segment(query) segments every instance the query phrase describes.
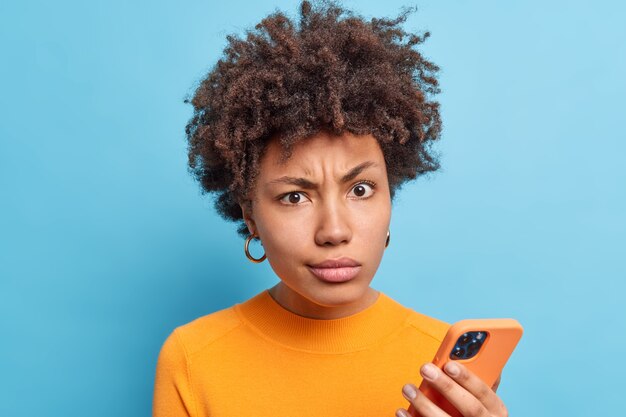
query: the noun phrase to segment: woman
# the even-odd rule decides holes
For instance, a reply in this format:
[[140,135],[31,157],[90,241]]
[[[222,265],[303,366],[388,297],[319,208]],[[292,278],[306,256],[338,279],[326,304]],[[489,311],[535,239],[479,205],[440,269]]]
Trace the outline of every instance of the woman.
[[[426,377],[466,416],[505,416],[508,412],[494,390],[460,365],[441,371],[429,364],[450,325],[407,308],[369,286],[390,240],[391,201],[401,184],[439,166],[428,150],[428,144],[439,137],[441,126],[437,103],[429,97],[438,92],[435,74],[438,68],[412,48],[426,38],[404,32],[397,26],[406,20],[407,11],[395,20],[372,19],[369,23],[333,4],[313,8],[308,1],[301,2],[299,26],[278,12],[265,18],[245,40],[230,36],[224,56],[202,82],[191,101],[196,110],[187,127],[190,169],[205,191],[218,193],[216,208],[224,218],[238,222],[247,258],[257,263],[267,260],[280,280],[278,284],[235,306],[209,314],[175,329],[162,346],[157,366],[153,408],[153,416],[361,416],[410,415],[437,416],[446,415],[415,389]],[[266,253],[255,258],[248,245],[256,237]]]

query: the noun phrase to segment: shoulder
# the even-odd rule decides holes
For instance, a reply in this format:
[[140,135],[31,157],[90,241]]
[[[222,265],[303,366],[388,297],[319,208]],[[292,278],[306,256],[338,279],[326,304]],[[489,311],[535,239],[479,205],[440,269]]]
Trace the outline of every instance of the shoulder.
[[163,344],[162,351],[180,351],[182,355],[189,357],[239,327],[242,323],[232,306],[197,318],[189,322],[175,328],[169,335]]
[[424,336],[433,339],[437,342],[442,342],[451,324],[439,319],[417,311],[401,304],[388,296],[397,307],[405,310],[407,315],[404,323],[406,327],[408,327]]
[[434,317],[429,316],[411,309],[407,308],[410,312],[407,319],[407,324],[417,331],[426,335],[434,339],[438,342],[442,342],[446,333],[451,325],[444,321]]

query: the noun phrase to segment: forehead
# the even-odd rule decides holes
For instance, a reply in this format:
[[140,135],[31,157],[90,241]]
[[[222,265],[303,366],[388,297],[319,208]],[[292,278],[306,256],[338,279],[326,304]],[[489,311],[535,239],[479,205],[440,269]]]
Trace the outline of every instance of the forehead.
[[355,135],[348,132],[339,135],[335,135],[323,131],[317,134],[299,141],[293,145],[290,157],[286,160],[281,160],[283,149],[278,137],[271,138],[260,162],[260,175],[264,177],[286,172],[312,175],[313,172],[324,168],[349,169],[362,162],[369,160],[384,166],[384,155],[378,142],[373,135]]

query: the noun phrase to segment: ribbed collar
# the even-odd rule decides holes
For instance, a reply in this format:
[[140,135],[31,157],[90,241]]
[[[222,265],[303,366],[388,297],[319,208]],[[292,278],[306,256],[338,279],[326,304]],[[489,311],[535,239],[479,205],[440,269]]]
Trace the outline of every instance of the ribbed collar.
[[242,303],[237,304],[233,307],[245,323],[266,338],[285,346],[295,349],[321,353],[343,353],[356,351],[364,349],[399,331],[403,323],[410,313],[408,309],[381,292],[374,304],[355,314],[343,318],[326,320],[309,318],[298,315],[286,309],[275,301],[267,289]]

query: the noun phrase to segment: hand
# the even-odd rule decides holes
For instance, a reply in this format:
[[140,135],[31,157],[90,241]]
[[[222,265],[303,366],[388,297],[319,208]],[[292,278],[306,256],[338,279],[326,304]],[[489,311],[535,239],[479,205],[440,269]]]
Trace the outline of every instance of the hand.
[[[465,417],[508,417],[508,412],[503,402],[495,393],[500,382],[500,375],[491,388],[464,366],[455,362],[448,362],[444,368],[445,373],[430,362],[421,367],[420,372],[424,378],[436,389]],[[403,395],[411,404],[408,411],[403,409],[397,409],[396,416],[407,417],[411,416],[418,417],[444,417],[449,415],[431,401],[412,384],[406,384],[403,389]],[[410,388],[417,394],[413,398],[410,394]],[[433,378],[428,375],[428,370],[433,371]],[[455,367],[458,373],[454,375]]]

